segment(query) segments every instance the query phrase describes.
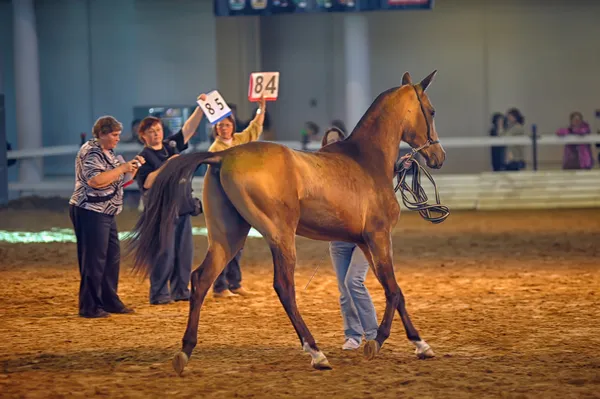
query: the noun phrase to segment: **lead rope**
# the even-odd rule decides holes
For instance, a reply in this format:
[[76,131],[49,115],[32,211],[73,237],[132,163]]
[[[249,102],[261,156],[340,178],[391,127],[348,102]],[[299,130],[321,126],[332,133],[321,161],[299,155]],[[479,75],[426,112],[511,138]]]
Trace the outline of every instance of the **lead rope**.
[[314,271],[312,275],[306,285],[304,289],[305,291],[306,289],[312,280],[316,273],[319,267],[319,266],[318,264]]
[[[395,173],[398,180],[394,190],[396,192],[400,189],[403,202],[406,208],[412,211],[417,211],[426,220],[432,223],[437,224],[443,222],[450,214],[448,207],[441,205],[438,190],[434,180],[428,171],[420,165],[414,157],[421,148],[412,150],[408,157],[404,158],[400,157],[396,163],[395,168]],[[421,170],[432,184],[434,188],[436,204],[428,204],[428,198],[421,184]],[[412,188],[406,181],[406,177],[409,171],[412,171]],[[406,167],[404,165],[410,161],[410,166]],[[406,193],[410,194],[413,199],[411,200]]]

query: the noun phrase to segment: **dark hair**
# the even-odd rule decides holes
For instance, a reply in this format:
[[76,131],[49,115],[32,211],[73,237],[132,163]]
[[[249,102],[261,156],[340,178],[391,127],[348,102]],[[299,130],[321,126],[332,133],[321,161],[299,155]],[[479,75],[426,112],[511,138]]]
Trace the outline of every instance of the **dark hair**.
[[[224,120],[228,120],[232,123],[233,127],[233,135],[234,133],[235,135],[237,126],[236,125],[235,119],[232,114],[223,119]],[[218,135],[217,132],[217,124],[219,123],[215,123],[212,128],[212,133],[213,139],[216,139]]]
[[346,138],[345,134],[342,130],[335,126],[331,126],[333,127],[328,128],[325,132],[322,139],[321,146],[323,147],[328,144],[327,143],[327,138],[330,133],[335,132],[340,136],[342,140]]
[[578,116],[583,123],[583,117],[582,113],[578,111],[575,111],[571,113],[569,117],[569,121],[571,122],[575,116]]
[[148,116],[141,121],[138,128],[138,134],[139,140],[143,143],[145,143],[144,138],[143,140],[142,134],[144,133],[157,123],[162,125],[162,121],[158,118],[153,116]]
[[134,119],[131,124],[132,129],[135,125],[140,123],[141,121],[141,119]]
[[525,118],[517,108],[510,108],[507,113],[508,115],[512,115],[519,124],[523,125],[525,121]]
[[501,113],[495,113],[492,115],[491,122],[492,125],[489,132],[491,137],[492,136],[497,136],[498,134],[498,123],[499,119],[504,118],[504,115]]
[[92,134],[94,138],[98,138],[102,135],[109,134],[116,131],[122,131],[123,125],[112,116],[104,116],[97,119],[92,129]]
[[331,122],[332,127],[335,127],[342,131],[345,134],[347,131],[346,127],[343,121],[336,119]]

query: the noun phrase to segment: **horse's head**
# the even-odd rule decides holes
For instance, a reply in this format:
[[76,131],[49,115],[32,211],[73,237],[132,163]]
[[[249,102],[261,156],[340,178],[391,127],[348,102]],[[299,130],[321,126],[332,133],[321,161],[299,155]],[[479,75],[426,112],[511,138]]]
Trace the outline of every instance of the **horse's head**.
[[405,131],[402,139],[414,149],[418,149],[425,159],[428,167],[437,169],[441,168],[445,160],[445,151],[439,142],[439,138],[435,127],[434,118],[435,111],[425,91],[432,81],[437,71],[434,71],[419,83],[414,86],[408,71],[403,76],[402,81],[402,85],[398,90],[402,92],[406,97],[408,102],[407,113],[404,122]]

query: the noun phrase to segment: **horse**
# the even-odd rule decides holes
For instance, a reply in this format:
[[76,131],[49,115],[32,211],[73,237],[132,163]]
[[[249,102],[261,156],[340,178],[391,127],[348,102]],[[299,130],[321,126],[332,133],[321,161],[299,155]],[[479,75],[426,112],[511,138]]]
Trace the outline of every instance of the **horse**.
[[297,307],[294,280],[296,257],[295,235],[317,240],[354,242],[363,251],[375,275],[385,292],[386,302],[385,311],[375,339],[365,342],[364,355],[369,360],[375,357],[389,336],[394,313],[398,311],[408,339],[415,347],[417,358],[425,359],[436,355],[413,325],[405,306],[405,299],[394,275],[391,233],[399,218],[400,208],[393,189],[395,166],[401,140],[423,155],[429,168],[440,169],[445,159],[445,152],[439,141],[434,122],[434,109],[425,91],[436,74],[435,70],[417,84],[413,84],[409,72],[404,73],[401,85],[382,92],[372,103],[349,136],[344,140],[326,146],[315,152],[298,151],[272,142],[253,142],[218,152],[198,152],[182,155],[169,161],[148,193],[147,206],[130,236],[129,250],[134,256],[133,272],[146,274],[150,273],[151,261],[162,253],[172,234],[178,206],[176,199],[199,165],[208,164],[204,179],[203,198],[205,219],[208,232],[208,249],[202,264],[192,272],[189,314],[180,352],[175,355],[172,364],[177,374],[181,376],[197,343],[200,311],[208,291],[225,266],[242,247],[252,226],[263,236],[270,248],[274,266],[274,288],[298,336],[302,349],[310,354],[312,367],[319,370],[333,368],[315,342]]

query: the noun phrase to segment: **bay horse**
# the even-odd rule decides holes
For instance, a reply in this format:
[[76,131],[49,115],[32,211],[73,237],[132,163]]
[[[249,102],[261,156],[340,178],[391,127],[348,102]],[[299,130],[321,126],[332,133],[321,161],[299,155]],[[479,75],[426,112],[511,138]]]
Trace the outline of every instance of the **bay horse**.
[[148,274],[152,260],[161,254],[172,235],[178,206],[177,197],[200,164],[209,164],[204,180],[203,201],[208,237],[208,249],[202,264],[192,272],[189,316],[180,351],[173,359],[173,368],[181,375],[197,343],[200,311],[208,291],[222,270],[243,245],[252,225],[264,238],[271,249],[274,266],[274,288],[299,338],[302,349],[310,354],[312,366],[317,369],[331,369],[330,364],[315,342],[297,307],[294,280],[296,258],[295,235],[317,240],[353,242],[364,252],[372,270],[385,291],[386,303],[384,315],[375,339],[365,342],[364,353],[367,359],[373,359],[389,336],[394,313],[398,311],[408,338],[416,346],[415,353],[420,358],[434,357],[434,351],[421,337],[412,323],[405,306],[405,300],[394,274],[391,233],[399,218],[400,208],[393,189],[394,167],[402,140],[421,153],[430,168],[440,169],[445,159],[445,152],[439,141],[434,122],[434,109],[425,91],[438,71],[434,71],[417,84],[413,84],[409,72],[403,74],[401,86],[386,90],[377,97],[346,139],[326,146],[315,152],[296,151],[285,146],[269,142],[252,142],[220,152],[199,152],[182,155],[169,161],[149,191],[146,208],[133,231],[128,250],[134,254],[134,271]]

